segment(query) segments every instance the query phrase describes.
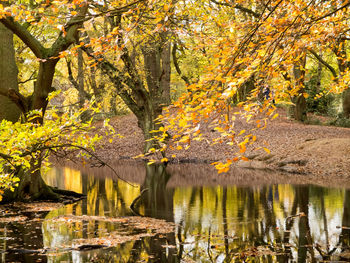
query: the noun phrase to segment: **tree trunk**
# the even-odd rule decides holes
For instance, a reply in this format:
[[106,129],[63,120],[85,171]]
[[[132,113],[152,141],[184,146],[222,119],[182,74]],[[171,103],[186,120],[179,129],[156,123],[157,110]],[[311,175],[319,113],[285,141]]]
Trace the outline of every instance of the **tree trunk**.
[[170,105],[171,101],[170,96],[170,91],[171,71],[171,42],[166,40],[167,34],[165,34],[163,42],[164,44],[161,50],[162,70],[161,77],[160,86],[162,90],[162,101],[163,99],[165,106]]
[[349,88],[345,90],[342,95],[342,101],[343,111],[344,117],[349,118],[350,118],[350,90]]
[[171,67],[170,63],[171,51],[170,42],[166,40],[166,34],[160,36],[165,39],[159,43],[154,43],[154,45],[148,45],[147,47],[143,47],[144,67],[146,75],[146,80],[150,96],[147,101],[143,102],[145,106],[141,118],[139,116],[138,119],[139,127],[143,130],[145,141],[145,146],[144,151],[147,152],[152,148],[159,148],[158,143],[149,140],[156,134],[149,132],[159,129],[161,125],[156,123],[156,119],[162,112],[162,108],[170,104],[170,81]]
[[[55,69],[58,59],[50,59],[44,62],[40,62],[39,70],[37,80],[35,84],[34,90],[30,107],[31,110],[42,110],[42,116],[44,116],[48,103],[47,98],[50,92],[54,91],[54,88],[52,86],[53,78],[55,73]],[[37,120],[41,123],[43,122],[43,118]]]
[[[18,71],[15,60],[15,52],[13,42],[13,33],[0,23],[0,83],[7,85],[0,85],[0,90],[6,93],[10,88],[18,92],[18,81],[17,79]],[[51,200],[54,197],[58,197],[45,183],[42,178],[40,172],[40,166],[34,173],[26,172],[21,169],[18,171],[17,175],[21,180],[18,187],[16,188],[14,192],[6,191],[2,201],[24,200],[29,198],[34,200],[38,197],[46,197]],[[0,95],[0,120],[4,119],[15,122],[18,121],[21,111],[16,104],[6,97]]]
[[41,173],[41,162],[35,164],[33,160],[32,165],[32,169],[28,171],[24,171],[21,167],[15,176],[18,176],[20,180],[19,184],[13,192],[9,190],[6,191],[3,197],[3,202],[11,202],[17,200],[23,201],[44,200],[59,200],[60,196],[53,191],[51,187],[46,184],[42,178]]
[[[344,39],[339,38],[336,42],[336,45],[333,50],[337,58],[337,62],[339,70],[339,73],[340,77],[344,75],[349,68],[350,70],[350,64],[347,60],[347,57],[346,44]],[[350,116],[350,90],[348,89],[347,89],[343,92],[342,97],[342,103],[343,113],[344,117],[349,118]]]
[[293,70],[295,83],[295,87],[298,89],[298,93],[296,96],[292,97],[292,101],[295,105],[291,107],[290,111],[291,117],[293,117],[295,120],[303,122],[307,120],[307,114],[306,110],[307,110],[306,100],[303,94],[304,94],[305,90],[304,89],[305,73],[306,57],[306,53],[303,53],[299,59],[295,62]]
[[[6,94],[9,89],[14,89],[12,90],[18,91],[18,81],[17,79],[18,71],[15,60],[15,53],[13,41],[13,33],[0,23],[0,93],[4,93]],[[20,114],[20,110],[15,103],[11,101],[7,96],[0,95],[0,121],[4,119],[14,122],[18,121]]]
[[18,200],[59,200],[59,195],[53,192],[53,190],[46,184],[42,178],[40,169],[39,167],[36,171],[32,172],[31,171],[27,172],[21,172],[19,176],[21,180],[18,186],[15,191],[15,199]]
[[[0,93],[5,94],[2,89],[8,90],[10,84],[13,84],[12,88],[15,96],[10,97],[21,107],[19,109],[25,114],[31,110],[40,110],[43,115],[31,121],[35,123],[42,123],[47,106],[49,93],[54,90],[52,84],[56,66],[61,52],[67,49],[77,40],[79,29],[84,21],[80,18],[86,15],[88,8],[88,4],[83,4],[79,6],[79,12],[77,16],[73,16],[67,24],[65,34],[59,34],[50,48],[46,48],[28,31],[26,27],[19,24],[11,17],[6,17],[0,18],[1,27],[0,28],[0,41],[4,41],[0,48],[0,79],[1,83],[6,83],[6,87],[0,87]],[[38,75],[34,87],[34,91],[29,99],[24,98],[18,91],[17,82],[17,70],[14,58],[14,52],[12,35],[5,30],[4,26],[18,36],[40,61]],[[53,193],[52,189],[46,185],[41,176],[41,161],[34,162],[29,170],[23,170],[23,168],[18,168],[17,174],[20,179],[19,185],[16,189],[13,195],[15,199],[39,199],[43,198],[56,199],[58,195]],[[8,110],[13,106],[2,96],[0,99],[0,119],[5,118],[11,120],[18,120],[19,113],[17,113],[15,108]],[[75,21],[79,17],[79,22]]]
[[156,149],[160,148],[158,143],[152,139],[156,134],[157,133],[152,133],[152,131],[157,130],[161,127],[161,124],[157,124],[156,122],[156,118],[162,113],[162,107],[157,107],[156,103],[154,103],[150,102],[149,108],[144,110],[141,117],[138,117],[138,125],[142,130],[144,135],[145,143],[144,148],[144,152],[147,153],[151,148],[155,148]]

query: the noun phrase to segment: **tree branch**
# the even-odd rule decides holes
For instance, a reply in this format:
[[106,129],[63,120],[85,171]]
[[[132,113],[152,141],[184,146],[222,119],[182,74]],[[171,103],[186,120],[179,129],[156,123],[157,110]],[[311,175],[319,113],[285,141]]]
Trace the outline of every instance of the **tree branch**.
[[59,36],[56,40],[52,45],[49,51],[48,57],[55,57],[59,56],[60,52],[61,52],[67,49],[72,44],[77,41],[78,37],[78,30],[82,25],[85,20],[84,19],[87,13],[88,9],[88,4],[84,4],[80,9],[78,14],[70,19],[65,28],[65,33],[61,32]]
[[[123,79],[119,76],[122,75],[126,75],[118,71],[118,69],[105,58],[101,55],[97,57],[93,55],[93,51],[91,47],[87,48],[85,45],[82,49],[88,56],[96,61],[97,65],[102,71],[102,72],[106,74],[113,84],[116,89],[117,93],[123,100],[130,109],[136,116],[140,116],[141,112],[140,113],[140,108],[137,104],[132,98],[131,96],[126,90],[123,84]],[[127,80],[127,82],[131,82],[133,80]],[[125,76],[124,76],[124,78],[129,78]]]
[[33,71],[31,75],[28,79],[23,81],[19,81],[18,84],[24,84],[28,82],[36,79],[36,77],[34,76],[36,72],[37,71]]
[[68,72],[68,78],[70,82],[71,82],[75,89],[82,93],[85,98],[90,99],[91,99],[91,95],[87,92],[86,92],[84,88],[82,90],[80,87],[78,82],[77,81],[74,77],[72,72],[71,61],[67,60],[66,59],[66,63]]
[[44,58],[45,49],[41,44],[27,29],[17,22],[11,17],[6,17],[8,18],[4,18],[0,19],[0,22],[6,27],[10,30],[22,40],[32,51],[37,58]]
[[178,63],[178,62],[176,55],[177,45],[178,44],[174,43],[172,51],[173,63],[178,74],[185,82],[188,86],[191,84],[187,76],[183,75]]
[[77,87],[79,87],[78,83],[73,76],[71,65],[71,61],[66,60],[66,62],[68,73],[68,78],[74,87],[78,90],[80,89]]
[[319,55],[313,50],[312,49],[308,49],[309,52],[321,63],[330,70],[334,78],[337,79],[338,77],[338,76],[334,68],[328,63]]

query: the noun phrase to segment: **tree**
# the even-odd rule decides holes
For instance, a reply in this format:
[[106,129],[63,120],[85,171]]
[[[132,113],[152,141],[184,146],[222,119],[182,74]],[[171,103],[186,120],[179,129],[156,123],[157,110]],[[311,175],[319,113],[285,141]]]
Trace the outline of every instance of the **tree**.
[[[155,1],[154,5],[149,6],[148,4],[144,3],[138,7],[139,13],[133,15],[129,13],[116,13],[110,14],[107,20],[107,27],[104,23],[104,28],[103,32],[107,30],[108,33],[106,37],[99,37],[104,40],[101,46],[96,45],[92,49],[92,37],[87,37],[83,48],[99,69],[103,71],[114,85],[115,92],[119,95],[127,106],[136,116],[138,120],[138,126],[142,129],[145,140],[144,152],[148,152],[151,148],[162,148],[159,144],[152,139],[153,135],[151,132],[158,129],[162,126],[155,121],[162,112],[162,108],[170,104],[170,76],[171,70],[170,63],[171,51],[170,26],[168,21],[162,16],[169,17],[173,12],[170,4],[165,1]],[[133,27],[135,27],[134,34],[129,30]],[[103,54],[100,53],[103,48]],[[155,18],[155,22],[151,21]],[[113,53],[117,55],[117,59]]]
[[[45,183],[41,177],[41,166],[45,153],[39,147],[45,141],[37,142],[35,139],[30,146],[34,149],[28,150],[25,145],[20,151],[17,147],[13,148],[20,153],[18,157],[16,154],[6,154],[10,150],[6,147],[12,147],[7,143],[15,143],[6,137],[6,133],[26,132],[29,134],[31,129],[38,133],[35,123],[42,124],[48,101],[49,92],[53,92],[52,83],[56,65],[60,58],[61,52],[65,51],[68,47],[76,41],[75,37],[83,21],[81,20],[85,15],[87,11],[87,4],[82,4],[76,15],[69,20],[64,32],[60,32],[58,36],[49,49],[45,48],[39,39],[38,39],[30,33],[27,26],[17,21],[18,17],[13,17],[5,12],[0,20],[1,24],[18,36],[31,50],[39,60],[39,70],[32,95],[26,98],[18,92],[17,82],[12,81],[15,85],[2,94],[6,96],[15,103],[25,119],[30,112],[34,110],[39,110],[41,114],[37,114],[29,121],[33,124],[28,123],[20,127],[6,127],[2,126],[4,130],[2,134],[3,151],[2,154],[2,172],[10,177],[15,173],[20,180],[14,196],[17,199],[24,199],[28,196],[35,199],[42,198],[57,198],[57,195]],[[16,158],[23,157],[27,155],[31,158],[28,162],[18,163],[14,162]],[[9,126],[9,123],[3,121],[2,125]],[[7,8],[13,8],[20,7],[15,5]],[[11,48],[11,42],[8,46]],[[24,147],[25,151],[21,152]],[[10,119],[6,116],[3,117]]]
[[[227,143],[236,149],[237,155],[223,163],[215,163],[220,172],[225,172],[234,161],[247,159],[244,155],[248,146],[253,145],[256,140],[254,130],[265,127],[266,120],[277,117],[274,113],[275,106],[269,100],[260,102],[258,99],[260,91],[258,86],[251,92],[246,101],[239,103],[240,110],[229,115],[227,102],[232,100],[246,82],[254,76],[258,80],[262,80],[269,85],[277,103],[291,104],[295,106],[295,118],[302,121],[306,119],[306,106],[305,99],[308,95],[304,88],[308,61],[306,55],[307,50],[316,49],[321,45],[327,47],[330,39],[348,39],[347,9],[350,5],[350,1],[251,1],[239,4],[235,1],[210,1],[213,5],[208,4],[208,1],[196,1],[196,3],[186,3],[187,13],[192,35],[197,38],[197,43],[201,42],[205,43],[191,48],[197,50],[205,47],[205,55],[210,57],[211,63],[206,68],[198,81],[186,88],[190,91],[173,104],[177,109],[176,113],[170,113],[164,114],[162,120],[167,124],[163,130],[163,137],[170,136],[176,148],[188,148],[193,140],[207,140],[211,143]],[[328,92],[343,92],[345,103],[347,99],[349,78],[348,70],[344,69],[335,84],[329,88]],[[347,61],[344,51],[347,45],[343,43],[338,45],[332,45],[338,53],[338,65],[344,65]],[[212,140],[204,137],[201,131],[203,126],[208,126],[217,131],[217,136]],[[251,123],[250,131],[242,130],[235,125],[238,119]],[[220,33],[220,37],[211,31],[216,27]],[[264,147],[259,148],[268,151]]]
[[[17,110],[13,110],[10,114],[4,114],[2,124],[0,160],[1,172],[3,176],[2,188],[12,188],[18,184],[12,198],[19,199],[33,199],[50,198],[57,199],[58,195],[53,189],[47,186],[41,177],[41,167],[43,162],[47,161],[48,153],[56,152],[58,148],[73,149],[89,152],[88,148],[93,146],[96,139],[91,140],[92,144],[83,140],[83,134],[89,129],[77,121],[81,116],[81,111],[71,119],[65,120],[58,116],[53,116],[54,121],[48,121],[44,124],[44,118],[49,99],[49,94],[54,90],[52,83],[58,61],[65,56],[65,52],[70,46],[78,41],[78,32],[86,18],[89,2],[75,1],[67,6],[62,6],[59,1],[43,3],[7,3],[6,7],[1,6],[0,13],[1,32],[7,42],[4,46],[8,51],[10,66],[8,72],[12,74],[10,86],[1,89],[1,100],[13,108],[13,104],[17,105]],[[39,69],[36,79],[33,93],[28,97],[24,97],[18,90],[16,78],[12,75],[17,74],[13,59],[12,34],[7,31],[12,31],[35,55],[39,63]],[[59,32],[53,38],[51,46],[47,47],[46,39],[34,36],[30,31],[31,26],[43,25],[42,19],[59,28]],[[68,10],[72,12],[60,21],[61,18],[51,19],[41,15],[45,12],[55,15],[59,10],[64,11]],[[25,123],[8,123],[6,119],[15,121],[20,109]],[[64,22],[66,26],[61,26],[56,22]],[[62,144],[61,140],[65,140],[68,144]],[[22,9],[30,10],[22,13]],[[2,68],[8,65],[2,64]],[[2,113],[8,113],[5,109]],[[9,30],[4,30],[4,26]],[[84,140],[89,140],[87,136]],[[19,178],[19,184],[16,183]]]
[[[0,23],[15,34],[35,55],[39,64],[39,68],[34,86],[34,91],[30,96],[24,97],[18,90],[10,89],[2,93],[14,102],[21,111],[25,123],[21,126],[9,127],[2,138],[4,151],[2,155],[4,171],[10,169],[4,174],[9,178],[18,176],[20,180],[15,192],[15,198],[53,198],[57,197],[42,179],[40,169],[47,153],[58,147],[45,145],[50,142],[59,142],[62,136],[58,134],[52,137],[40,139],[36,138],[18,149],[15,143],[22,144],[20,140],[13,143],[12,148],[19,152],[10,152],[5,148],[10,146],[6,135],[15,132],[28,133],[32,130],[40,134],[46,129],[50,130],[60,124],[60,118],[54,118],[56,122],[45,123],[44,119],[48,103],[49,94],[54,90],[52,84],[56,66],[60,59],[66,56],[71,45],[76,44],[69,52],[77,53],[80,71],[78,75],[79,81],[75,80],[70,71],[70,81],[75,83],[81,98],[88,97],[84,92],[81,48],[85,50],[90,57],[97,59],[98,65],[107,75],[114,85],[117,92],[138,118],[140,126],[144,132],[146,141],[146,150],[159,146],[151,141],[151,132],[161,126],[154,121],[162,111],[163,106],[169,104],[170,76],[170,36],[159,22],[167,20],[164,14],[169,13],[170,4],[160,2],[148,3],[142,0],[130,2],[109,1],[103,6],[95,2],[75,0],[66,5],[61,5],[60,1],[48,1],[44,3],[6,3],[5,7],[1,6],[1,12]],[[84,22],[91,20],[93,25],[101,17],[107,18],[109,32],[107,36],[99,35],[96,42],[84,43],[79,40],[82,31]],[[138,31],[146,30],[147,40],[136,45],[137,50],[144,60],[144,69],[138,68],[129,52],[128,39],[124,38],[125,32],[131,35],[130,28],[125,26],[136,26]],[[125,66],[121,70],[106,58],[102,56],[102,52],[95,49],[111,52],[120,51],[118,55]],[[74,134],[79,137],[87,128],[78,122],[67,127],[67,134]],[[156,21],[149,26],[141,23],[138,19],[143,19],[146,11],[151,15],[155,15]],[[60,144],[59,147],[89,152],[88,148],[79,144]],[[32,34],[31,27],[42,26],[47,27],[45,36]],[[116,45],[99,45],[103,40],[111,41],[114,37]],[[81,113],[73,118],[83,118]],[[153,19],[145,18],[147,23]],[[23,9],[29,10],[25,12],[19,12]],[[151,35],[157,31],[156,37]],[[74,131],[79,129],[79,135]],[[94,69],[94,64],[89,66]],[[83,139],[78,142],[83,143]]]

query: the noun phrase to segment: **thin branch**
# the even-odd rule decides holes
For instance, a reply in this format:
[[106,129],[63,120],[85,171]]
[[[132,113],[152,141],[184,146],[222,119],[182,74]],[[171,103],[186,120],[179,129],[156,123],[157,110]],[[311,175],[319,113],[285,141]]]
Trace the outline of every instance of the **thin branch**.
[[68,78],[70,82],[71,82],[75,89],[82,93],[85,98],[90,99],[91,99],[91,95],[87,92],[86,93],[85,89],[80,89],[80,87],[77,81],[74,77],[72,71],[72,69],[71,64],[72,64],[70,60],[66,59],[66,63],[68,72]]
[[182,72],[179,66],[176,54],[177,46],[177,45],[178,44],[174,43],[172,51],[173,63],[178,74],[185,82],[188,86],[191,84],[188,78],[188,77],[183,74],[182,73]]
[[28,82],[36,79],[36,77],[34,76],[36,72],[37,71],[33,71],[33,72],[30,77],[26,80],[22,81],[19,81],[18,84],[24,84]]
[[316,22],[321,20],[336,13],[341,10],[349,6],[350,6],[350,1],[349,1],[342,6],[329,13],[326,14],[318,18],[312,20],[312,22]]
[[[84,147],[78,145],[70,144],[64,144],[54,147],[50,147],[52,148],[56,148],[60,147],[61,148],[66,147],[70,147],[75,148],[81,150],[85,152],[92,157],[97,160],[99,164],[101,167],[104,166],[108,167],[118,178],[119,180],[123,181],[133,187],[137,187],[137,186],[129,182],[121,177],[113,167],[104,161],[98,156],[96,154],[89,150]],[[43,150],[39,150],[42,151],[46,149],[44,148],[50,148],[45,146],[44,145]]]

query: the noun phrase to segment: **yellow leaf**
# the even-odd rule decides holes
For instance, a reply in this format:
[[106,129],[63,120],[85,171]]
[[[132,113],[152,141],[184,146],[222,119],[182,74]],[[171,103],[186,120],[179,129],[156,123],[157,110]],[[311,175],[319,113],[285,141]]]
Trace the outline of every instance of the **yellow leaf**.
[[226,168],[219,169],[218,171],[219,175],[221,173],[225,173],[229,171],[229,167],[224,167]]
[[153,160],[151,160],[146,164],[149,165],[154,164],[156,161],[152,159]]
[[270,150],[267,148],[263,147],[264,150],[269,154],[270,154]]
[[159,29],[164,25],[160,24],[157,24],[156,29],[155,27],[154,31],[159,31]]
[[272,120],[278,117],[279,115],[277,112],[272,118]]
[[245,130],[241,130],[239,134],[237,135],[241,135],[247,131]]
[[240,153],[244,153],[246,150],[246,145],[241,143],[242,144],[239,144],[240,149]]
[[150,150],[148,151],[153,153],[157,150],[155,148],[151,148],[152,149],[148,149]]

